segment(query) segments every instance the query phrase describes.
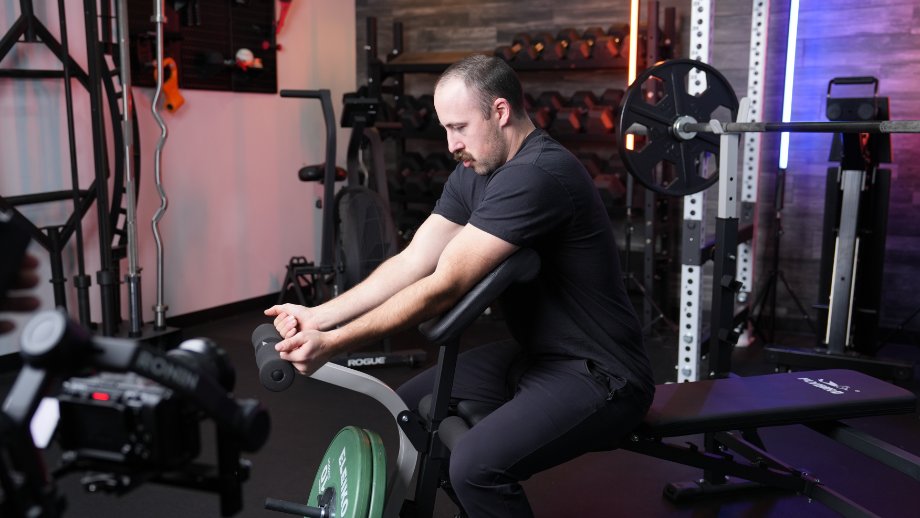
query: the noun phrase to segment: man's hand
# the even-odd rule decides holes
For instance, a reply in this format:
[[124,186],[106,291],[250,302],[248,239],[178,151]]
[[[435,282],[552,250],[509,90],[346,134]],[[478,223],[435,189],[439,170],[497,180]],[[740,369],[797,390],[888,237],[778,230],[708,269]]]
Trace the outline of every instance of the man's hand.
[[290,337],[283,340],[275,345],[275,349],[279,352],[281,358],[290,362],[302,374],[308,376],[317,370],[330,359],[333,354],[329,343],[330,333],[308,329],[299,332]]
[[[36,272],[39,265],[37,258],[27,254],[23,260],[22,267],[10,286],[12,290],[33,288],[39,284],[39,277]],[[0,311],[21,312],[28,312],[39,308],[40,302],[36,297],[25,295],[10,295],[0,301]],[[14,326],[12,322],[0,320],[0,334],[6,333],[12,330]]]
[[281,305],[276,305],[264,311],[265,315],[275,317],[273,324],[280,335],[284,339],[290,338],[300,331],[309,330],[316,330],[318,327],[314,319],[313,310],[304,306],[292,304],[283,304]]
[[275,316],[273,324],[283,340],[274,346],[280,353],[281,358],[291,362],[300,373],[308,376],[328,361],[332,354],[327,347],[327,333],[320,332],[315,317],[315,311],[311,308],[293,304],[283,304],[271,307],[263,312],[268,316]]

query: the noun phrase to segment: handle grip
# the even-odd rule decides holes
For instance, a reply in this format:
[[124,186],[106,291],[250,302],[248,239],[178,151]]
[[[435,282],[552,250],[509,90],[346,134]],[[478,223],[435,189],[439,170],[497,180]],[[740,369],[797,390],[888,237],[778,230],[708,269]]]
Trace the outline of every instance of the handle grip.
[[253,331],[252,340],[261,384],[267,389],[277,392],[285,390],[292,384],[295,377],[294,369],[290,362],[281,359],[280,354],[274,347],[282,338],[272,324],[262,324]]

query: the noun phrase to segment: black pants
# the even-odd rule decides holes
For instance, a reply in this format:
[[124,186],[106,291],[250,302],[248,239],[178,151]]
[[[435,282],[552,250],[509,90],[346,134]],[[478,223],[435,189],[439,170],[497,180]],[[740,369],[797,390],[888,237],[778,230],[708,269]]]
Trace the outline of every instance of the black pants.
[[[586,360],[549,360],[527,357],[515,342],[502,342],[479,347],[460,355],[452,395],[453,399],[464,399],[500,404],[499,408],[465,434],[450,454],[450,481],[466,512],[472,517],[528,517],[534,515],[520,484],[534,474],[592,451],[611,450],[639,424],[651,402],[651,395],[641,393],[622,380],[609,378],[593,371]],[[396,391],[411,409],[415,409],[423,396],[432,392],[435,372],[432,368],[410,380]]]

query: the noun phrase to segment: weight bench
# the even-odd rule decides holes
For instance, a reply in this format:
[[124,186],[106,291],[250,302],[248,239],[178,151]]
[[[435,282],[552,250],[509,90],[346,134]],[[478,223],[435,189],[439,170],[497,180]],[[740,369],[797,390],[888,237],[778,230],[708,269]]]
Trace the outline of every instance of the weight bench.
[[[795,424],[803,424],[920,481],[920,458],[840,422],[844,419],[915,412],[917,398],[909,391],[855,371],[843,370],[824,370],[658,385],[653,403],[640,428],[619,448],[703,469],[707,474],[702,481],[667,484],[663,494],[672,501],[679,502],[707,494],[720,494],[755,487],[771,487],[793,491],[818,501],[846,516],[874,516],[871,512],[819,482],[814,476],[802,472],[769,455],[756,431],[761,428]],[[459,401],[455,414],[444,419],[439,428],[442,441],[449,450],[469,428],[496,408],[471,401]],[[664,438],[704,434],[706,447],[702,450],[694,445],[680,445],[664,442]],[[748,482],[727,482],[726,477],[734,477]],[[736,456],[743,457],[747,462],[736,461]]]
[[[796,424],[802,424],[920,481],[920,457],[896,447],[840,422],[844,419],[916,412],[916,396],[909,391],[858,372],[847,370],[823,370],[730,378],[658,386],[652,407],[640,427],[620,448],[704,469],[706,476],[699,482],[667,484],[664,495],[675,502],[696,496],[764,486],[790,490],[818,501],[844,516],[874,516],[870,511],[820,483],[818,479],[775,458],[768,453],[757,432],[759,428]],[[704,434],[705,449],[701,450],[693,445],[679,445],[663,442],[664,437]],[[727,483],[728,476],[750,481],[746,483]],[[747,460],[740,462],[729,451]]]
[[[879,440],[839,421],[854,418],[916,412],[916,396],[907,390],[855,371],[845,370],[821,370],[718,379],[688,383],[659,385],[651,408],[640,426],[619,448],[703,469],[704,477],[698,482],[668,484],[664,491],[665,497],[678,502],[692,497],[758,487],[770,487],[793,491],[818,501],[846,516],[874,516],[871,512],[819,482],[816,478],[770,456],[757,432],[760,428],[796,424],[802,424],[920,481],[920,457]],[[451,416],[433,415],[432,403],[438,396],[430,395],[420,402],[419,414],[436,423],[440,441],[449,451],[461,436],[497,407],[473,401],[458,401]],[[462,330],[480,314],[483,307],[481,303],[455,308],[439,320],[420,327],[422,334],[431,342],[442,345],[457,341]],[[666,443],[664,438],[704,434],[704,447]],[[439,396],[446,399],[449,390],[438,377]],[[443,400],[433,408],[445,409],[448,404]],[[728,476],[747,482],[728,482]],[[447,359],[451,374],[454,359]],[[444,375],[447,367],[442,365],[440,375]]]

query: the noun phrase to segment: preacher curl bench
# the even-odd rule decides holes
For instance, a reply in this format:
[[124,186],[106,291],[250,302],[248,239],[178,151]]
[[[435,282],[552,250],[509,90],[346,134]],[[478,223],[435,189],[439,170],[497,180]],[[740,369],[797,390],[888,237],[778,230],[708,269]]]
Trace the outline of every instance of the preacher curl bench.
[[[658,386],[652,407],[641,426],[620,448],[703,469],[705,474],[699,482],[667,485],[664,495],[676,501],[690,496],[758,485],[792,491],[813,499],[846,516],[874,516],[871,512],[824,485],[816,478],[769,455],[757,429],[790,424],[804,424],[920,481],[920,458],[839,422],[844,419],[915,412],[917,404],[914,393],[852,370],[826,370],[719,379]],[[469,402],[459,402],[453,415],[448,415],[450,389],[461,334],[511,282],[525,282],[535,277],[540,261],[532,250],[520,250],[479,283],[456,307],[439,319],[420,325],[421,334],[440,347],[436,383],[430,402],[418,414],[409,411],[390,388],[368,374],[328,363],[312,377],[369,395],[387,407],[400,427],[400,446],[395,473],[390,474],[385,492],[364,481],[360,484],[386,501],[371,508],[385,509],[383,516],[432,516],[438,486],[451,493],[445,474],[450,448],[466,430],[493,409]],[[264,323],[253,335],[262,384],[277,391],[291,384],[294,371],[273,352],[272,326]],[[343,516],[330,509],[311,515],[304,506],[274,500],[268,505],[277,510],[312,516]],[[671,444],[666,438],[703,434],[705,446]],[[403,500],[419,462],[414,502],[405,506]],[[727,476],[750,482],[728,484]],[[330,488],[313,487],[318,494]],[[372,514],[356,514],[352,516],[376,516]]]

